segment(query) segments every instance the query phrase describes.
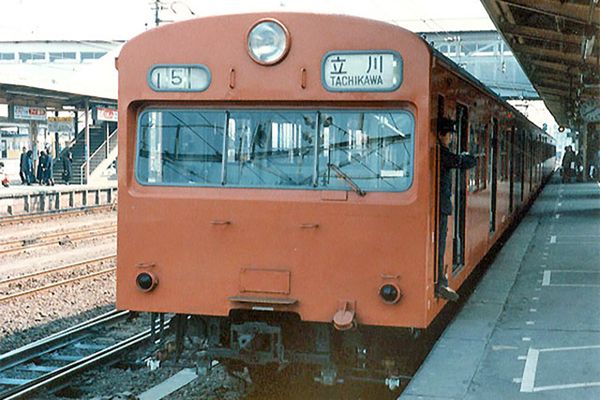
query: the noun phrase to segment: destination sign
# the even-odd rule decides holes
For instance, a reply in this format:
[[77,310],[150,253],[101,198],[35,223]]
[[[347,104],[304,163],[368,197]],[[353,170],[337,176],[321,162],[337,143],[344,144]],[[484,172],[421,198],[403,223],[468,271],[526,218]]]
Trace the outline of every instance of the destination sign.
[[210,84],[211,76],[208,68],[203,65],[155,65],[150,70],[148,76],[148,84],[154,91],[203,91],[207,89]]
[[396,51],[334,51],[326,54],[322,63],[322,83],[325,89],[332,92],[349,91],[393,91],[399,88],[402,82],[402,59]]

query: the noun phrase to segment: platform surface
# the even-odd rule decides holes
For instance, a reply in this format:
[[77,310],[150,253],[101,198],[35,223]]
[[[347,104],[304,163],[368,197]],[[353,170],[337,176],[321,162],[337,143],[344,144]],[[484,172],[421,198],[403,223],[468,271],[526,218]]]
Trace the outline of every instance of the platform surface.
[[513,234],[502,249],[463,308],[444,332],[399,399],[404,400],[484,400],[492,399],[571,400],[600,400],[600,185],[596,183],[580,183],[562,184],[555,178],[545,188]]

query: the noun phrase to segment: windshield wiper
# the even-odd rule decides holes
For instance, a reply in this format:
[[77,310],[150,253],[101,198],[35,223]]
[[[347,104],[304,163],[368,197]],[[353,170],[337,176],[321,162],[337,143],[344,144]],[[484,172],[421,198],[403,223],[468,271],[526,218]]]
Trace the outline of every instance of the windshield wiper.
[[358,195],[362,197],[366,195],[366,192],[361,189],[360,188],[350,177],[337,166],[335,164],[329,163],[326,165],[335,172],[337,176],[346,182]]

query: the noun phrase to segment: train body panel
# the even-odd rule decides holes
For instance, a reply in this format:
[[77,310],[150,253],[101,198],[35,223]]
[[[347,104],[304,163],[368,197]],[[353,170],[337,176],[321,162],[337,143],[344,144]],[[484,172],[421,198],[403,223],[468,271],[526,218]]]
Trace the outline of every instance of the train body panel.
[[[322,327],[380,329],[375,337],[389,328],[427,328],[447,303],[435,295],[438,242],[438,121],[443,117],[456,121],[458,134],[451,150],[472,152],[479,160],[472,170],[454,173],[454,212],[449,221],[445,262],[451,287],[458,289],[538,191],[553,169],[552,140],[515,110],[431,48],[419,37],[396,26],[354,17],[292,13],[270,13],[201,18],[154,29],[126,43],[119,57],[119,186],[117,307],[126,309],[197,316],[215,329],[215,355],[244,359],[243,352],[232,343],[256,330],[270,337],[288,322],[268,324],[263,320],[292,314],[297,320],[288,333],[306,329],[318,349],[328,347],[318,340]],[[261,21],[285,32],[288,49],[273,65],[256,62],[249,55],[248,35]],[[358,61],[364,63],[363,75],[345,79]],[[385,86],[383,67],[393,69],[394,82]],[[205,87],[190,89],[197,77],[204,76]],[[262,360],[282,362],[283,356],[272,353]],[[232,332],[229,340],[221,344],[222,330]],[[186,73],[189,87],[178,87]],[[369,85],[383,83],[381,90]]]

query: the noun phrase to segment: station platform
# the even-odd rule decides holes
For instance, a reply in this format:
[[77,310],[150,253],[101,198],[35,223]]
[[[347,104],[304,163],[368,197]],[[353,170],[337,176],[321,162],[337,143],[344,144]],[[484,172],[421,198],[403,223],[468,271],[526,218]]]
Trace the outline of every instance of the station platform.
[[561,399],[600,400],[600,185],[596,183],[580,183],[562,184],[556,176],[545,188],[493,262],[471,296],[442,335],[399,399],[406,400]]
[[117,182],[109,184],[83,185],[72,185],[60,184],[52,186],[48,186],[35,184],[29,185],[16,184],[8,187],[0,187],[0,217],[54,211],[73,209],[92,206],[114,204],[117,196]]

